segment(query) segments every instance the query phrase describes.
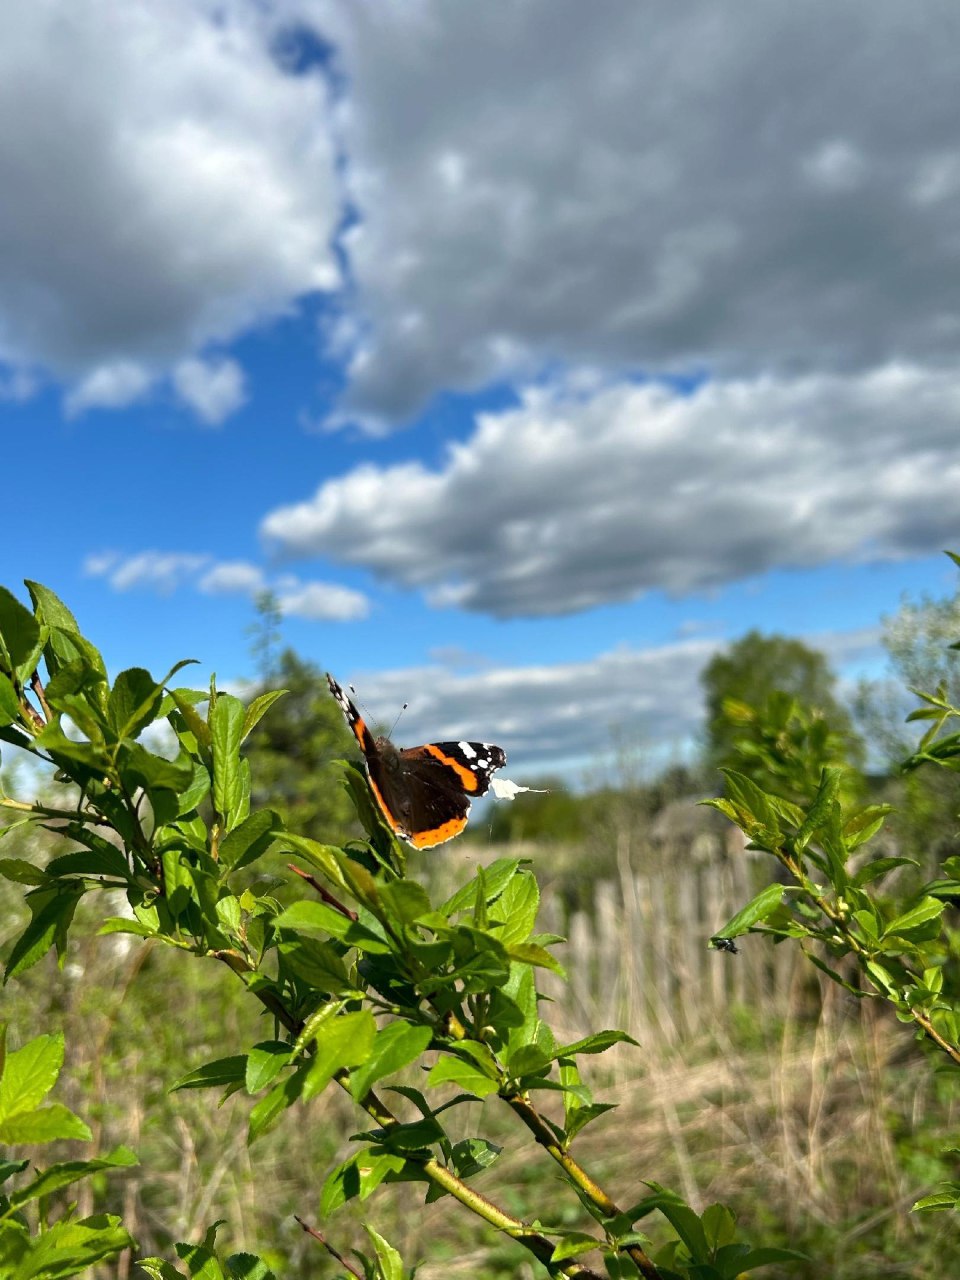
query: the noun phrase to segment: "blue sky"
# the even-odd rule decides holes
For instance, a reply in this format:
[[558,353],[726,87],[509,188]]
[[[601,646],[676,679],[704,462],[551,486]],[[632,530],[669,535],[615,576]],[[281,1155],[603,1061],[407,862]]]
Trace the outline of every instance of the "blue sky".
[[408,701],[401,740],[470,736],[501,741],[522,773],[598,759],[619,732],[656,755],[682,750],[698,729],[698,672],[716,649],[751,627],[795,634],[824,649],[845,679],[879,670],[878,622],[906,593],[952,593],[955,576],[940,549],[960,546],[960,263],[956,235],[960,182],[960,89],[954,69],[960,13],[929,0],[829,0],[645,5],[599,0],[588,23],[577,0],[510,0],[499,5],[361,0],[170,0],[163,6],[114,6],[102,0],[9,0],[0,19],[0,420],[8,452],[8,535],[0,541],[0,582],[41,579],[68,601],[115,670],[138,663],[160,672],[188,654],[229,682],[252,675],[247,636],[256,590],[270,585],[284,608],[283,640],[358,689],[384,720]]

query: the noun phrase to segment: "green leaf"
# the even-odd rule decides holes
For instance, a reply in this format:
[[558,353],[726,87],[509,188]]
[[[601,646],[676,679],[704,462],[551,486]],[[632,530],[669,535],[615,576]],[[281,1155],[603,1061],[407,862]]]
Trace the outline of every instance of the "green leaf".
[[0,672],[0,725],[7,725],[18,721],[20,716],[20,703],[13,686],[8,676]]
[[[16,675],[19,669],[34,652],[40,637],[40,628],[33,614],[5,588],[0,587],[0,660],[8,674]],[[27,671],[24,678],[28,680],[32,672]]]
[[507,946],[506,951],[511,960],[517,961],[552,971],[560,976],[565,978],[565,970],[558,960],[545,948],[534,942],[525,942]]
[[499,1158],[503,1148],[484,1138],[467,1138],[453,1144],[450,1151],[449,1162],[457,1176],[462,1180],[466,1180],[490,1166]]
[[767,918],[779,907],[787,893],[799,891],[795,888],[777,884],[772,884],[767,886],[758,894],[713,937],[718,938],[733,938],[748,932],[751,927]]
[[273,704],[289,691],[283,689],[266,692],[256,697],[246,710],[241,731],[241,742],[245,740],[256,725]]
[[44,1143],[62,1139],[92,1140],[92,1134],[87,1125],[66,1107],[58,1103],[53,1104],[26,1112],[20,1112],[0,1121],[0,1141],[9,1144]]
[[[489,904],[493,903],[503,891],[521,864],[522,859],[498,859],[484,869],[485,900]],[[454,893],[439,909],[442,914],[449,918],[456,912],[473,908],[476,894],[476,879],[474,878]]]
[[367,1224],[363,1224],[366,1231],[373,1243],[383,1280],[404,1280],[403,1266],[401,1255],[381,1236],[371,1227]]
[[54,859],[48,864],[46,871],[49,876],[58,877],[69,875],[94,876],[106,876],[127,881],[131,880],[131,872],[126,859],[121,850],[103,840],[96,849],[88,849],[71,852]]
[[170,1088],[170,1092],[186,1089],[221,1087],[245,1083],[247,1055],[236,1055],[207,1063],[177,1080]]
[[254,1046],[247,1056],[245,1078],[246,1091],[251,1095],[255,1094],[272,1082],[291,1059],[291,1044],[277,1041],[265,1041]]
[[103,1214],[77,1221],[62,1217],[37,1238],[27,1257],[9,1280],[59,1280],[79,1273],[135,1244],[116,1216]]
[[779,1262],[811,1262],[810,1256],[795,1250],[773,1247],[765,1247],[756,1249],[750,1249],[737,1260],[737,1275],[742,1273]]
[[232,819],[240,805],[243,791],[240,770],[239,748],[241,743],[245,710],[240,700],[228,694],[218,694],[210,712],[210,725],[213,760],[213,801],[216,812],[223,818],[228,831],[235,825]]
[[492,1079],[478,1066],[454,1056],[445,1056],[440,1058],[427,1075],[427,1083],[430,1087],[446,1083],[455,1083],[481,1099],[497,1091],[499,1086],[497,1078]]
[[65,950],[67,933],[78,903],[83,894],[83,888],[71,882],[61,882],[53,890],[37,889],[27,896],[26,900],[33,917],[12,948],[7,961],[5,980],[23,973],[42,958],[51,946],[56,946],[58,957],[62,957]]
[[500,926],[495,931],[508,952],[512,946],[524,943],[533,931],[539,909],[540,895],[536,879],[530,873],[520,871],[509,880],[491,911],[492,924]]
[[433,911],[429,896],[423,886],[411,880],[398,880],[380,886],[379,895],[384,908],[390,917],[401,924],[410,924]]
[[376,1034],[376,1022],[368,1009],[339,1015],[323,1024],[317,1035],[315,1053],[308,1063],[303,1093],[304,1101],[308,1101],[322,1091],[339,1070],[362,1066],[371,1054]]
[[219,845],[219,857],[223,866],[234,870],[250,865],[266,853],[283,825],[279,815],[270,809],[262,809],[252,814],[230,832]]
[[946,905],[943,901],[933,897],[925,897],[909,910],[886,925],[882,936],[885,938],[891,935],[902,935],[942,915]]
[[253,1143],[257,1138],[275,1126],[283,1112],[299,1099],[303,1091],[308,1064],[304,1063],[268,1092],[251,1110],[248,1125],[248,1145]]
[[401,1154],[390,1152],[383,1148],[371,1147],[352,1155],[332,1172],[325,1181],[320,1198],[320,1215],[324,1218],[352,1198],[359,1196],[361,1200],[365,1199],[391,1174],[405,1173],[407,1162]]
[[320,940],[302,935],[293,939],[280,941],[278,949],[285,962],[296,976],[316,990],[333,995],[355,993],[355,985],[351,983],[342,959],[332,945]]
[[50,1091],[58,1078],[64,1059],[64,1036],[59,1034],[38,1036],[17,1050],[7,1052],[0,1077],[0,1123],[19,1113],[33,1111]]
[[15,1208],[41,1196],[49,1195],[99,1171],[137,1166],[137,1156],[127,1147],[118,1147],[108,1155],[98,1159],[63,1162],[49,1166],[27,1185],[10,1193],[10,1204]]
[[401,1069],[421,1056],[433,1038],[431,1028],[427,1026],[414,1026],[398,1021],[388,1024],[377,1032],[369,1055],[358,1069],[351,1074],[350,1087],[354,1100],[361,1101],[377,1081]]
[[581,1255],[592,1250],[601,1248],[603,1242],[591,1236],[584,1233],[574,1231],[568,1233],[564,1233],[554,1248],[550,1261],[558,1262]]
[[155,720],[159,711],[163,695],[163,687],[155,682],[149,672],[142,668],[136,667],[122,671],[117,677],[108,698],[108,716],[118,739],[138,737],[143,728]]
[[864,865],[851,879],[850,883],[856,887],[861,887],[884,875],[895,868],[905,865],[919,866],[915,859],[897,856],[876,859]]
[[602,1053],[614,1044],[624,1042],[637,1046],[639,1042],[624,1031],[618,1030],[606,1030],[589,1036],[558,1049],[556,1057],[569,1057],[579,1053],[592,1054]]
[[37,886],[46,883],[47,877],[44,871],[32,863],[22,859],[0,859],[0,875],[14,882]]
[[275,1274],[260,1257],[246,1252],[241,1252],[229,1256],[226,1260],[226,1266],[231,1280],[277,1280]]
[[832,767],[822,769],[820,784],[812,805],[792,842],[797,854],[802,851],[814,835],[819,831],[831,820],[844,770]]
[[955,1184],[954,1189],[937,1192],[917,1200],[912,1206],[912,1211],[923,1212],[939,1211],[960,1208],[960,1184]]

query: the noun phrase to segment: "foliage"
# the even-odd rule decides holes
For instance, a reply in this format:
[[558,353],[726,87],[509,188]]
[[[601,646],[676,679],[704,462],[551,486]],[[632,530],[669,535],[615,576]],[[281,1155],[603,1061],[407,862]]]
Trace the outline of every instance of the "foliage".
[[[836,698],[834,677],[823,654],[794,639],[753,630],[713,658],[701,675],[705,703],[708,764],[714,768],[736,767],[750,776],[763,776],[771,767],[779,769],[780,756],[789,755],[792,759],[789,768],[779,770],[783,782],[806,757],[808,748],[833,763],[859,763],[863,748],[854,730],[850,715]],[[808,710],[807,722],[800,742],[792,736],[797,726],[790,713],[794,700]]]
[[[113,1257],[133,1243],[116,1216],[107,1214],[78,1219],[71,1208],[52,1221],[52,1205],[57,1193],[97,1173],[127,1167],[137,1162],[132,1152],[122,1147],[99,1159],[61,1161],[29,1172],[30,1160],[10,1158],[5,1151],[0,1159],[0,1273],[8,1280],[56,1280],[80,1274],[98,1261]],[[16,1050],[6,1050],[7,1028],[0,1028],[0,1143],[10,1147],[51,1143],[60,1140],[90,1140],[90,1128],[61,1102],[43,1102],[55,1085],[64,1060],[63,1036],[40,1035]],[[36,1229],[31,1231],[29,1208],[33,1210]]]
[[[815,966],[857,998],[884,1002],[940,1060],[956,1087],[960,1080],[960,983],[957,978],[960,938],[954,911],[960,896],[960,858],[946,857],[937,876],[905,894],[898,892],[897,870],[913,862],[904,856],[871,856],[868,843],[877,835],[889,811],[889,805],[856,805],[844,794],[842,768],[824,765],[813,787],[809,759],[785,754],[762,782],[744,772],[726,769],[726,796],[710,801],[747,834],[751,848],[764,852],[778,863],[784,882],[772,882],[730,920],[713,941],[722,948],[746,932],[763,932],[777,941],[795,939]],[[930,764],[954,771],[960,767],[960,732],[947,732],[960,712],[941,690],[921,695],[924,705],[910,718],[929,722],[929,729],[905,767],[911,770]],[[960,1207],[960,1181],[918,1200],[916,1208],[926,1211]],[[794,738],[801,741],[809,735],[815,717],[794,703],[786,724]]]
[[905,598],[897,612],[883,618],[881,641],[887,655],[889,672],[885,678],[860,682],[855,705],[856,718],[871,744],[871,752],[880,766],[894,769],[894,777],[885,781],[884,794],[897,808],[890,822],[899,844],[932,873],[932,864],[947,856],[960,854],[955,783],[950,774],[938,769],[910,770],[897,776],[896,763],[911,750],[910,729],[903,723],[912,704],[912,691],[942,689],[943,696],[955,703],[960,701],[960,669],[949,644],[960,632],[960,592],[940,600],[925,596],[916,601]]
[[[28,582],[34,610],[0,590],[0,738],[53,765],[65,793],[62,804],[1,798],[21,823],[37,823],[61,836],[69,848],[42,866],[16,858],[0,862],[0,872],[25,889],[31,918],[8,956],[6,978],[25,974],[52,947],[62,959],[80,900],[125,898],[126,910],[103,919],[100,934],[128,934],[226,967],[273,1019],[273,1034],[207,1062],[179,1081],[176,1088],[248,1094],[250,1144],[327,1090],[340,1089],[365,1115],[366,1128],[353,1136],[358,1149],[328,1175],[319,1200],[324,1219],[350,1200],[366,1201],[385,1182],[418,1183],[428,1202],[448,1197],[526,1250],[552,1275],[594,1277],[583,1256],[598,1251],[610,1275],[719,1280],[799,1255],[780,1249],[754,1249],[737,1239],[733,1214],[718,1204],[699,1215],[676,1194],[650,1180],[647,1192],[626,1209],[615,1203],[572,1153],[576,1138],[611,1108],[594,1097],[582,1077],[580,1060],[631,1039],[621,1030],[604,1030],[564,1045],[540,1014],[536,969],[560,972],[551,936],[536,933],[539,887],[519,858],[498,859],[441,902],[405,873],[405,852],[381,823],[361,771],[348,766],[345,782],[370,839],[341,847],[287,829],[277,809],[255,807],[251,759],[242,746],[279,696],[262,691],[248,706],[214,686],[202,691],[172,684],[182,662],[158,682],[140,667],[121,672],[111,684],[101,657],[65,606],[43,586]],[[580,1219],[568,1227],[553,1192],[530,1219],[520,1219],[470,1185],[499,1159],[501,1148],[483,1134],[457,1140],[450,1133],[449,1114],[493,1098],[521,1121],[534,1145],[553,1161]],[[273,853],[308,865],[299,875],[318,895],[286,906],[254,876]],[[399,1280],[402,1265],[392,1249],[372,1236],[375,1255],[364,1262],[366,1276]],[[143,731],[163,720],[172,729],[179,750],[172,760],[144,745]],[[414,1062],[428,1067],[420,1088],[392,1081]],[[563,1110],[554,1119],[540,1109],[536,1094],[556,1098]],[[163,1262],[154,1264],[163,1280],[183,1273]],[[196,1274],[215,1275],[214,1262],[204,1258]]]

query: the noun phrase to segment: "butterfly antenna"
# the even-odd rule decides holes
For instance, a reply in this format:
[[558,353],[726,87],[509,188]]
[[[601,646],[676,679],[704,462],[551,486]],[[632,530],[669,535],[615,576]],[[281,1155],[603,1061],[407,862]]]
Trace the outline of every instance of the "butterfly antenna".
[[408,707],[408,703],[404,702],[391,728],[388,736],[392,738],[403,714]]

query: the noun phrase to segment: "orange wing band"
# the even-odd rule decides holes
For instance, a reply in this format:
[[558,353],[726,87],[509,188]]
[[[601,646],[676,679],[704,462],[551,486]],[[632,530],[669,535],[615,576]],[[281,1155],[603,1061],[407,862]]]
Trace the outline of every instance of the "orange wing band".
[[447,841],[460,834],[467,825],[467,817],[463,816],[450,820],[434,830],[416,833],[411,836],[406,837],[413,846],[419,848],[429,848]]
[[435,744],[427,744],[424,749],[445,766],[455,771],[464,789],[469,792],[475,792],[478,788],[478,778],[475,772],[461,764],[455,759],[447,755]]

